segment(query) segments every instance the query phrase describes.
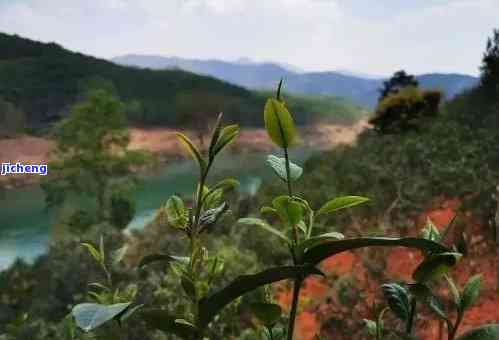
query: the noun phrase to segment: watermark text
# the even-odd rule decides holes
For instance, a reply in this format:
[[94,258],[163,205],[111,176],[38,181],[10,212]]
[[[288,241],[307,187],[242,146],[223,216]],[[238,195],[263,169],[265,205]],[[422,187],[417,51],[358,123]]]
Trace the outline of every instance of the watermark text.
[[2,163],[1,168],[0,175],[5,176],[11,174],[37,174],[43,176],[47,175],[48,171],[48,166],[45,164],[23,164],[18,162],[16,163]]

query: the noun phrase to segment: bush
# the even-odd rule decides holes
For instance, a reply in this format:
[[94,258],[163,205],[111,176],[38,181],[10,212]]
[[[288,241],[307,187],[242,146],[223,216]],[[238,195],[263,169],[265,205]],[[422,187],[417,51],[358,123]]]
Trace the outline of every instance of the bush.
[[437,115],[442,93],[438,91],[425,91],[423,92],[416,87],[405,87],[393,94],[390,94],[379,102],[375,113],[375,117],[370,120],[370,122],[378,132],[384,134],[405,132],[419,129],[423,123],[423,118]]

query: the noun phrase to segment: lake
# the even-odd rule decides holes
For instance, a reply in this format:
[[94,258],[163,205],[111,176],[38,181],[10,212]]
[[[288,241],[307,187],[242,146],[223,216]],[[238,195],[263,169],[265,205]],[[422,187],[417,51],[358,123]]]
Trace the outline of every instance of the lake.
[[[5,191],[0,191],[0,269],[5,269],[18,257],[30,262],[40,255],[46,252],[51,238],[51,226],[55,220],[53,214],[45,209],[43,192],[38,185]],[[183,160],[167,164],[145,178],[141,186],[135,194],[137,213],[128,228],[139,229],[153,219],[156,209],[174,193],[185,194],[192,193],[196,186],[195,182],[198,170],[192,160]],[[212,171],[212,177],[218,177],[223,176],[237,178],[241,183],[239,192],[252,193],[257,191],[261,181],[273,176],[272,171],[265,162],[266,154],[253,153],[241,155],[222,155],[217,161]],[[294,162],[301,164],[313,154],[312,150],[306,149],[296,149],[291,152],[291,157]]]

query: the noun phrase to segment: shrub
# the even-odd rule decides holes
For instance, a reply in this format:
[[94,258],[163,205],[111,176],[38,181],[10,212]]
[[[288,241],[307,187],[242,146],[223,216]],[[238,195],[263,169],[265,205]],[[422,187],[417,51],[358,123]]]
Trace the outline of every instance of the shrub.
[[438,91],[421,91],[416,87],[404,87],[395,93],[390,94],[379,102],[375,113],[375,117],[369,121],[379,133],[385,134],[406,132],[412,130],[416,130],[421,127],[424,117],[435,116],[438,112],[439,105],[441,98],[441,93]]

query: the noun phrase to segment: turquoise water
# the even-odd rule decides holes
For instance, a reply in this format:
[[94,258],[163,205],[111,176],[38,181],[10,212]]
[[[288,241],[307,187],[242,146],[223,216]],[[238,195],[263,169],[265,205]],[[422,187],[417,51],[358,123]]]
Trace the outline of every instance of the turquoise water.
[[[30,187],[0,192],[0,269],[4,269],[18,257],[29,261],[46,252],[51,238],[51,228],[54,218],[53,214],[45,210],[43,193],[39,186]],[[197,173],[194,162],[186,160],[168,164],[145,178],[140,188],[136,193],[137,214],[128,227],[139,229],[152,220],[156,209],[173,193],[186,194],[193,192]],[[253,194],[257,191],[261,181],[272,176],[272,172],[267,166],[265,160],[267,154],[245,154],[243,155],[232,155],[220,158],[213,168],[211,179],[215,180],[221,177],[232,177],[238,179],[241,183],[240,191]],[[294,162],[301,163],[311,155],[311,151],[302,149],[290,153]]]

